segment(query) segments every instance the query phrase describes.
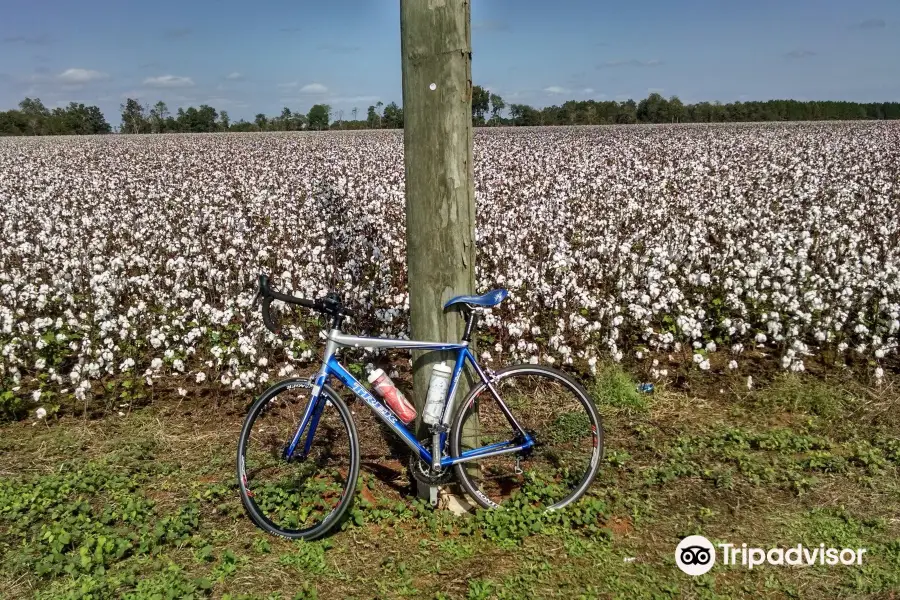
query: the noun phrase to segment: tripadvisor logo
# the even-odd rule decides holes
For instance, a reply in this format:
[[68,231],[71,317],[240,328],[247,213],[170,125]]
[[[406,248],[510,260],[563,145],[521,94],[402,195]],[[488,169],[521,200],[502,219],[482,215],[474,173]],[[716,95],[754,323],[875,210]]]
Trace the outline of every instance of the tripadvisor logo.
[[696,535],[685,537],[677,546],[675,552],[676,563],[681,570],[686,573],[693,576],[698,576],[706,573],[714,566],[716,557],[714,545],[704,536]]
[[[811,548],[799,544],[788,548],[777,547],[768,549],[750,547],[745,543],[738,546],[731,543],[722,543],[717,545],[721,552],[721,564],[734,566],[739,565],[750,569],[765,564],[778,566],[821,565],[861,565],[866,549],[838,548],[826,548],[824,544]],[[707,573],[716,563],[716,548],[705,536],[693,535],[681,540],[674,551],[677,567],[689,575],[696,576]]]

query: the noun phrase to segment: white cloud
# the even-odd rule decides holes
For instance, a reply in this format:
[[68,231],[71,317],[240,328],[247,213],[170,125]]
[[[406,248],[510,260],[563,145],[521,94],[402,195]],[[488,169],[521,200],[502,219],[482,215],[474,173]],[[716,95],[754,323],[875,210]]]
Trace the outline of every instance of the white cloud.
[[595,90],[592,88],[586,88],[582,90],[582,93],[586,94],[590,94],[594,93]]
[[231,73],[226,76],[226,79],[231,80],[240,80],[244,77],[242,73],[236,71]]
[[377,96],[352,96],[348,97],[337,97],[329,98],[330,102],[335,104],[339,104],[370,103],[374,103],[381,99]]
[[160,88],[169,88],[190,87],[195,85],[193,80],[189,77],[176,76],[172,75],[162,75],[164,76],[151,77],[144,80],[143,84],[151,87]]
[[565,94],[571,91],[565,88],[558,86],[550,86],[543,89],[543,91],[552,94]]
[[311,83],[302,87],[300,90],[301,93],[318,94],[323,94],[328,92],[328,88],[322,84],[318,83]]
[[109,78],[107,74],[93,70],[77,68],[70,68],[58,75],[57,79],[62,82],[68,84],[84,84]]

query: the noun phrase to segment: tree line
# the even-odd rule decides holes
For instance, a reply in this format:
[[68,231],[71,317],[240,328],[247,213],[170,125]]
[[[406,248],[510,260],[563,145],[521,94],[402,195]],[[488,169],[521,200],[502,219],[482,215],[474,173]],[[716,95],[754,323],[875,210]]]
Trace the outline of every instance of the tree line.
[[[639,102],[632,100],[621,101],[571,100],[559,105],[537,108],[524,104],[507,104],[501,96],[476,85],[472,94],[472,116],[474,126],[528,126],[657,123],[716,123],[762,121],[877,120],[900,119],[900,102],[871,103],[779,100],[724,103],[716,102],[683,103],[677,96],[666,98],[655,92]],[[228,113],[204,104],[199,107],[180,108],[173,114],[162,100],[151,106],[129,97],[120,107],[121,125],[116,132],[129,134],[152,133],[178,133],[321,130],[332,129],[395,129],[403,127],[403,109],[394,102],[385,105],[381,102],[369,106],[364,119],[354,107],[345,120],[343,111],[335,111],[328,104],[315,104],[305,113],[284,107],[280,114],[271,117],[259,112],[252,121],[231,121]],[[66,108],[46,109],[39,99],[26,98],[19,105],[19,109],[0,113],[0,135],[43,135],[111,133],[112,129],[98,107],[72,103]]]
[[51,110],[47,109],[39,99],[27,98],[20,102],[18,110],[0,111],[0,135],[77,135],[109,133],[113,130],[97,106],[85,106],[84,104],[72,102],[65,108],[58,107]]

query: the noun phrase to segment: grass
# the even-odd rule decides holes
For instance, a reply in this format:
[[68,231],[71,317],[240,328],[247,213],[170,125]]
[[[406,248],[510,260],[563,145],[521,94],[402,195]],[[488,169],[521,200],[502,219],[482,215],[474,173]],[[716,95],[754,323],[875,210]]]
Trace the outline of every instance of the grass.
[[[900,445],[899,396],[852,383],[791,374],[753,391],[740,385],[691,386],[690,396],[670,389],[641,395],[625,371],[605,366],[590,387],[603,411],[606,431],[606,462],[587,499],[561,515],[548,516],[528,511],[455,516],[411,499],[402,469],[363,467],[353,514],[342,530],[319,542],[291,542],[263,534],[244,516],[233,480],[235,444],[243,416],[242,405],[158,401],[146,408],[93,420],[65,417],[33,425],[27,421],[2,425],[0,438],[0,598],[226,598],[230,600],[332,598],[704,598],[799,597],[894,598],[900,588]],[[714,541],[765,547],[806,545],[868,548],[863,566],[761,567],[751,570],[717,565],[707,574],[693,579],[675,568],[673,551],[680,538],[697,532]],[[403,464],[370,454],[363,464]]]

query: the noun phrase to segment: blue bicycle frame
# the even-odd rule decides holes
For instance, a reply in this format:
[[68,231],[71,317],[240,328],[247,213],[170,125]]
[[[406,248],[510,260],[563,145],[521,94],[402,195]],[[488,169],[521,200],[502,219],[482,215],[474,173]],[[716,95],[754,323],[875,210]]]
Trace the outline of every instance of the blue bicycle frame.
[[[304,432],[308,428],[307,436],[299,456],[305,458],[311,447],[319,419],[327,403],[327,396],[321,393],[322,387],[331,376],[335,377],[372,408],[377,416],[391,428],[422,460],[436,469],[447,468],[457,463],[525,450],[533,445],[533,440],[518,423],[492,385],[492,381],[479,366],[475,357],[468,347],[468,342],[456,343],[429,342],[383,338],[362,337],[346,335],[333,328],[326,336],[327,341],[323,363],[315,379],[310,400],[300,424],[290,443],[284,451],[284,456],[288,461],[294,456]],[[456,351],[456,359],[451,381],[444,403],[440,420],[442,427],[432,428],[432,450],[426,449],[392,412],[369,392],[334,356],[338,348],[347,346],[370,348],[389,348],[427,350]],[[452,418],[453,400],[461,373],[467,360],[492,394],[512,427],[518,434],[512,439],[465,451],[458,457],[442,456],[447,440],[448,424]],[[518,444],[515,438],[524,441]]]

